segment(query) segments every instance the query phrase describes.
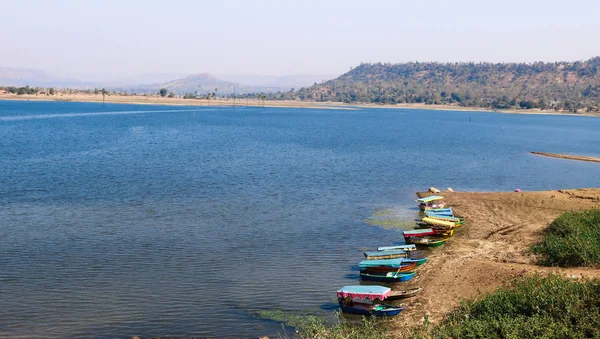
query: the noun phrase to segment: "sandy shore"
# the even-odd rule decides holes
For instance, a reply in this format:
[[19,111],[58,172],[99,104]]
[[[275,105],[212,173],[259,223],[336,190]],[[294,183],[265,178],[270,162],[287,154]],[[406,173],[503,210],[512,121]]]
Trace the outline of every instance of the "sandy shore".
[[[429,262],[420,269],[417,276],[411,284],[425,288],[422,293],[404,303],[407,309],[404,317],[399,317],[394,324],[400,328],[413,324],[421,324],[426,315],[430,321],[438,322],[464,298],[473,298],[507,284],[519,276],[531,274],[535,272],[552,272],[576,279],[587,277],[600,278],[600,270],[585,268],[552,268],[535,265],[535,257],[527,252],[530,246],[540,240],[544,229],[557,217],[565,211],[587,209],[600,206],[600,189],[578,189],[531,192],[466,193],[468,192],[442,193],[457,215],[466,217],[466,222],[444,246],[433,250]],[[418,193],[419,197],[428,196],[430,193]]]
[[[541,114],[587,116],[600,116],[600,112],[590,112],[574,114],[567,112],[560,112],[552,110],[541,110],[537,109],[523,110],[495,110],[472,107],[466,107],[451,105],[402,104],[389,105],[367,104],[351,104],[328,102],[294,101],[280,100],[275,100],[259,101],[255,99],[239,99],[235,100],[222,98],[209,100],[203,99],[193,99],[171,98],[154,96],[111,95],[105,97],[104,101],[108,103],[137,104],[164,105],[195,106],[240,106],[257,107],[261,106],[274,107],[311,108],[332,109],[353,109],[362,107],[375,108],[425,109],[432,110],[486,112],[495,111],[493,112],[520,114]],[[0,100],[27,100],[50,101],[83,102],[103,102],[102,95],[86,94],[57,94],[53,96],[45,95],[19,95],[0,93]]]
[[334,103],[326,103],[295,101],[272,100],[266,101],[260,101],[256,99],[237,99],[237,100],[221,98],[208,100],[204,99],[194,99],[172,98],[153,96],[136,96],[130,95],[122,96],[116,95],[106,96],[103,101],[102,95],[86,94],[75,94],[47,96],[45,95],[26,95],[0,94],[0,100],[20,100],[43,101],[74,102],[100,102],[126,104],[155,105],[190,106],[241,107],[261,107],[265,106],[272,107],[315,108],[346,109],[352,109],[353,107],[349,105]]
[[582,156],[568,155],[564,154],[560,154],[541,152],[531,152],[532,154],[544,156],[571,160],[585,161],[592,162],[600,162],[600,158],[594,157]]

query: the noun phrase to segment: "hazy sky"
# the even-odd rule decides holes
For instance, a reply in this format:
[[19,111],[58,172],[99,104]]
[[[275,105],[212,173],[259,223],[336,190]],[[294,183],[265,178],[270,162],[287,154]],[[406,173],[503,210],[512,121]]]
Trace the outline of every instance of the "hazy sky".
[[268,0],[239,1],[229,0],[198,1],[190,0],[108,0],[96,1],[0,0],[0,66],[40,68],[57,75],[84,78],[116,78],[143,73],[231,73],[279,75],[288,74],[340,74],[361,62],[448,61],[534,61],[581,60],[600,55],[600,0],[540,1],[433,0],[389,1],[322,0],[318,1]]

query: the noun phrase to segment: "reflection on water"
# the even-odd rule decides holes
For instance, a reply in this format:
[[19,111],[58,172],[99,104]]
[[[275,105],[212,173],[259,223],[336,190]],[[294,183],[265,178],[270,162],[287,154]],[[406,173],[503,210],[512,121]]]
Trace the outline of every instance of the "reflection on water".
[[[0,317],[0,337],[48,338],[178,337],[254,337],[281,333],[281,324],[256,315],[258,311],[308,312],[330,316],[337,305],[335,291],[342,285],[358,284],[357,264],[367,249],[404,242],[400,232],[403,224],[386,225],[389,220],[409,222],[419,214],[414,207],[414,192],[433,185],[461,190],[524,190],[599,186],[598,164],[529,156],[531,150],[598,156],[600,119],[477,113],[364,109],[353,111],[267,108],[193,108],[75,103],[11,102],[0,102]],[[438,128],[431,132],[432,120]]]

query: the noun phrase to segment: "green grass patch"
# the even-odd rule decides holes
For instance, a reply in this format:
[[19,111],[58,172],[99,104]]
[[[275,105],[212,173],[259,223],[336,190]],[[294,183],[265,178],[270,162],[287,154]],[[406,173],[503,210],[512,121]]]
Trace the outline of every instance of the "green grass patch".
[[559,276],[542,277],[538,275],[533,277],[517,279],[511,289],[503,288],[479,300],[463,302],[459,308],[450,314],[444,322],[432,330],[429,335],[433,338],[600,338],[600,282],[596,280],[576,282]]
[[537,244],[532,247],[533,252],[540,255],[539,263],[543,265],[552,266],[561,266],[566,267],[577,266],[600,267],[600,209],[591,210],[576,212],[567,212],[558,217],[548,228],[541,243]]

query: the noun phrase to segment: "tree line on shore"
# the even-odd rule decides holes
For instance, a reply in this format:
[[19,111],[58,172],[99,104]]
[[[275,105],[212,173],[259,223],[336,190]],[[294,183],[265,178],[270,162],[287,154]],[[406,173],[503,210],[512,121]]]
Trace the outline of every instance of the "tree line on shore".
[[267,94],[267,99],[354,103],[392,104],[429,104],[500,109],[518,108],[525,109],[539,108],[573,112],[600,111],[600,56],[584,61],[546,63],[542,62],[528,63],[457,63],[415,62],[394,64],[386,63],[364,63],[337,78],[295,91],[273,93]]

